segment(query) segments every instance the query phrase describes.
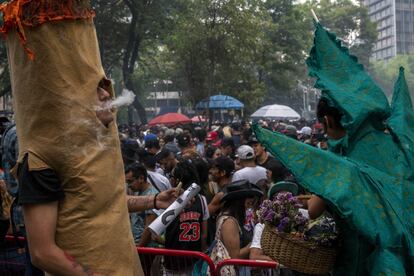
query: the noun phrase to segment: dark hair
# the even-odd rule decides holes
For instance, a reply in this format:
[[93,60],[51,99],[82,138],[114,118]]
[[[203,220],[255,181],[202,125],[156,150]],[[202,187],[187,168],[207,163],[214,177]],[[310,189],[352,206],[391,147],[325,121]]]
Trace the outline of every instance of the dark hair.
[[233,160],[228,157],[224,156],[222,156],[213,161],[213,166],[217,168],[217,169],[225,172],[225,176],[229,178],[235,169],[235,165]]
[[156,160],[155,156],[154,156],[150,154],[146,155],[145,157],[142,161],[143,165],[147,168],[151,169],[155,169],[156,167]]
[[122,157],[125,165],[125,167],[134,162],[136,162],[136,156],[139,149],[139,146],[137,142],[131,139],[120,140],[121,148]]
[[284,180],[290,175],[289,170],[284,167],[282,163],[277,160],[270,160],[265,166],[266,169],[272,172],[272,182],[275,183],[279,182]]
[[177,138],[177,143],[180,148],[184,148],[189,146],[191,143],[191,135],[182,133],[183,134],[178,135]]
[[211,145],[207,147],[205,151],[205,157],[209,159],[213,158],[213,156],[215,152],[218,148],[214,146]]
[[141,164],[136,162],[131,164],[125,169],[125,174],[132,172],[133,177],[135,178],[139,178],[140,176],[144,176],[145,180],[147,178],[148,174],[146,168]]
[[228,215],[234,217],[238,222],[240,227],[243,227],[246,215],[245,204],[246,198],[242,198],[235,200],[225,201],[222,210],[222,215]]
[[221,146],[224,147],[230,146],[234,151],[235,149],[235,145],[234,141],[232,137],[226,137],[224,138],[223,138],[221,142]]
[[165,148],[163,148],[160,152],[155,155],[156,162],[160,163],[160,161],[164,159],[169,157],[172,153],[171,151]]
[[317,108],[317,115],[318,121],[324,124],[325,123],[324,118],[325,116],[329,116],[333,118],[333,122],[337,128],[338,127],[343,128],[341,124],[341,118],[343,114],[337,109],[329,105],[327,100],[323,98],[321,98],[318,103]]
[[208,162],[207,162],[202,158],[198,156],[197,157],[193,157],[190,161],[192,162],[196,169],[198,174],[199,180],[199,185],[203,186],[204,185],[208,184],[209,171],[209,167]]
[[163,138],[165,142],[166,143],[175,141],[174,140],[174,135],[165,135]]
[[192,162],[191,160],[181,159],[178,163],[177,165],[172,172],[172,176],[177,179],[183,184],[182,189],[186,189],[193,183],[201,184],[200,183],[200,182],[197,170],[195,166]]
[[207,133],[205,129],[203,129],[199,128],[201,129],[196,129],[195,132],[195,137],[197,137],[200,142],[203,142],[205,139],[207,135]]

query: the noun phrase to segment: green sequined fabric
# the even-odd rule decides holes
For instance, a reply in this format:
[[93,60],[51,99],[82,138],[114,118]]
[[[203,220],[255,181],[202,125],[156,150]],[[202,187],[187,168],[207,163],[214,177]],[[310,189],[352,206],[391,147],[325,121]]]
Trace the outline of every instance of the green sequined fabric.
[[342,234],[343,244],[334,269],[334,275],[414,275],[414,114],[408,89],[404,76],[404,70],[400,69],[399,77],[395,85],[391,107],[383,92],[372,80],[355,58],[341,44],[334,34],[328,32],[318,23],[316,27],[314,44],[307,62],[311,76],[318,78],[314,86],[322,90],[322,97],[326,98],[331,105],[339,109],[344,115],[341,121],[347,131],[347,135],[338,141],[329,140],[329,151],[323,151],[255,125],[254,130],[260,142],[294,174],[300,184],[311,192],[323,198],[335,214]]

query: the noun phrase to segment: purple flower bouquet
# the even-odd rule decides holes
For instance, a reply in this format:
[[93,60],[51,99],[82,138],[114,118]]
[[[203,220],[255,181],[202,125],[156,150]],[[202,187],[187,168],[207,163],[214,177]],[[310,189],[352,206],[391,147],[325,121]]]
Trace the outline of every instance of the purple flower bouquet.
[[256,212],[260,222],[267,224],[275,228],[278,233],[282,233],[289,234],[293,237],[314,243],[317,245],[331,247],[335,246],[338,233],[333,219],[328,217],[322,216],[316,220],[311,221],[298,210],[302,207],[298,199],[288,192],[283,192],[276,195],[273,200],[266,200],[261,204],[260,209]]
[[284,233],[295,234],[301,238],[306,229],[305,228],[308,222],[308,218],[302,215],[298,208],[303,207],[299,202],[290,192],[286,192],[276,194],[273,200],[264,200],[261,205],[257,213],[258,218],[261,223],[265,223],[275,227],[279,233]]
[[264,200],[257,212],[257,216],[260,222],[266,225],[262,233],[261,242],[263,253],[283,265],[289,268],[303,273],[316,274],[321,274],[328,273],[332,268],[336,258],[337,252],[333,239],[337,235],[336,230],[332,231],[334,223],[333,220],[327,220],[321,219],[319,222],[311,221],[299,211],[302,206],[296,198],[289,192],[283,192],[278,194],[271,200]]

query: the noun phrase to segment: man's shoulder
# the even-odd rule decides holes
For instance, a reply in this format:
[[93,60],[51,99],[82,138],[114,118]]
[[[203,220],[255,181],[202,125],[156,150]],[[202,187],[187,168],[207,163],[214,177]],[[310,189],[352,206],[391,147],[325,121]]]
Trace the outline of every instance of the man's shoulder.
[[248,167],[243,169],[243,170],[246,169],[245,171],[246,173],[257,172],[261,173],[262,172],[266,172],[266,169],[263,167],[259,165],[254,166],[256,167]]
[[260,166],[257,166],[253,168],[258,171],[265,171],[266,173],[266,169],[264,167]]
[[156,171],[147,171],[149,175],[150,175],[155,178],[157,178],[157,180],[161,179],[162,180],[168,180],[164,175]]
[[247,170],[245,170],[249,168],[243,168],[241,169],[240,169],[234,172],[233,175],[233,176],[237,175],[236,176],[245,174],[246,172],[247,174]]
[[150,195],[154,195],[158,193],[158,192],[151,184],[149,188],[148,188],[144,191],[139,194],[141,196]]
[[[150,180],[150,184],[157,185],[158,188],[162,190],[171,188],[171,186],[170,182],[168,178],[162,174],[158,172],[148,171],[148,175],[154,182],[153,184]],[[161,187],[159,186],[160,184],[161,186]]]

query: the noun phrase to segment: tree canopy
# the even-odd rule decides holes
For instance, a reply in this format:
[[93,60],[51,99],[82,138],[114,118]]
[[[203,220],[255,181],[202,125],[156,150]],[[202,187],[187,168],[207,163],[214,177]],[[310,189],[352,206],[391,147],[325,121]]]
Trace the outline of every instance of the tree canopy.
[[395,82],[398,76],[399,68],[402,65],[405,69],[405,75],[410,92],[411,90],[412,99],[414,99],[414,53],[407,55],[398,55],[392,59],[388,61],[382,61],[374,62],[372,68],[372,74],[375,80],[383,89],[386,94],[390,97],[392,96],[393,88]]
[[[342,38],[366,66],[370,66],[368,58],[371,54],[376,37],[376,25],[370,21],[366,8],[350,0],[313,0],[303,3],[297,3],[290,0],[162,0],[158,1],[144,0],[119,0],[115,1],[91,0],[92,7],[96,10],[97,15],[95,21],[104,69],[116,82],[116,87],[126,87],[138,95],[134,104],[142,122],[147,122],[144,108],[146,95],[154,87],[154,83],[168,81],[170,89],[183,92],[183,98],[189,106],[210,95],[221,93],[235,96],[246,104],[247,114],[264,104],[274,103],[294,105],[301,102],[301,91],[297,89],[298,81],[311,84],[307,74],[305,62],[313,37],[313,27],[310,9],[314,9],[325,26]],[[0,93],[10,93],[10,88],[5,47],[2,41],[0,47]]]

